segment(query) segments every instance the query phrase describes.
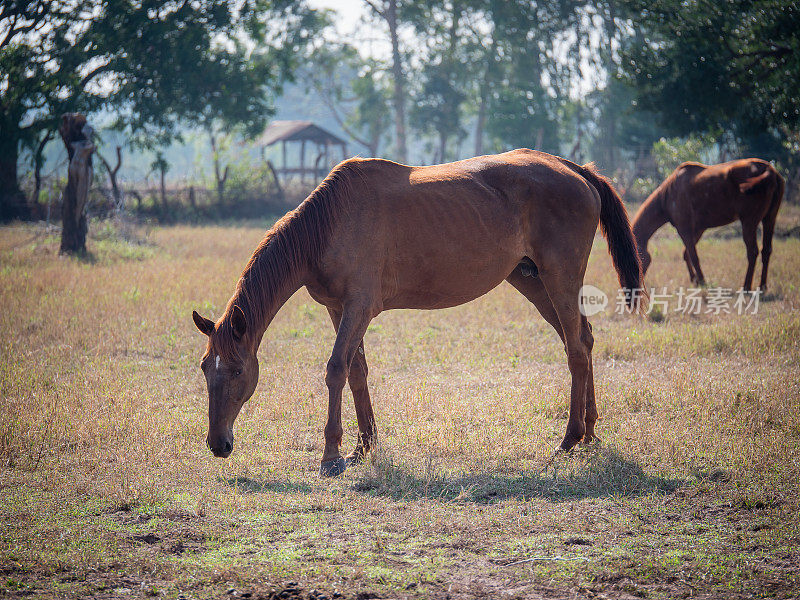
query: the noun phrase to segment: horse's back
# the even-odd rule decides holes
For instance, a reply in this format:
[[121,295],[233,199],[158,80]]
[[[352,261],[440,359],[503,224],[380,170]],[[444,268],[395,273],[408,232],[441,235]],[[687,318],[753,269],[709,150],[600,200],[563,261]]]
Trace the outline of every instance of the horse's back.
[[708,166],[697,163],[683,163],[678,169],[685,167],[685,182],[684,191],[693,208],[695,227],[701,230],[724,225],[743,218],[758,218],[768,207],[770,201],[767,193],[749,193],[748,183],[766,177],[775,171],[769,162],[755,158],[735,160]]
[[397,215],[414,213],[434,217],[459,218],[459,214],[484,219],[498,214],[507,219],[524,212],[523,219],[545,209],[557,212],[572,212],[579,210],[592,214],[599,210],[599,197],[596,190],[577,172],[578,167],[558,157],[542,152],[525,149],[518,149],[501,154],[480,156],[450,163],[425,166],[409,166],[382,159],[359,159],[357,166],[363,189],[359,202],[367,212],[385,210]]

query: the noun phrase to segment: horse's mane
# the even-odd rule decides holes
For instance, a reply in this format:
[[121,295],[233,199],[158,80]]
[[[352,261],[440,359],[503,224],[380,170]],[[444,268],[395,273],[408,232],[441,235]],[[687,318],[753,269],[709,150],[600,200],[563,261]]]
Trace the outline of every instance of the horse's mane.
[[650,221],[658,221],[663,222],[666,218],[664,207],[673,195],[681,193],[679,179],[687,169],[702,170],[707,166],[696,162],[684,162],[679,165],[644,201],[634,217],[631,226],[636,234],[642,226],[646,228],[650,226]]
[[358,159],[351,159],[338,164],[307,198],[295,209],[286,214],[269,229],[248,261],[237,284],[236,289],[217,325],[214,345],[221,356],[231,358],[236,352],[230,316],[235,306],[239,307],[245,315],[248,331],[255,331],[266,324],[275,303],[287,285],[292,285],[303,269],[315,266],[328,245],[332,231],[339,217],[353,197],[353,185],[362,178]]
[[645,201],[644,204],[648,204],[652,202],[660,201],[662,207],[664,202],[668,201],[672,194],[676,193],[680,193],[678,189],[679,185],[679,179],[688,169],[697,170],[706,169],[706,165],[695,162],[684,162],[679,165],[651,194]]

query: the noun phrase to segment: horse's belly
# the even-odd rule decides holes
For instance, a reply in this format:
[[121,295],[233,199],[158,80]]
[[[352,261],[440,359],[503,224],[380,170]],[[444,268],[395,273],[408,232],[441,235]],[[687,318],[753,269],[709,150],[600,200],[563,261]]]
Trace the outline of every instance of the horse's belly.
[[402,273],[390,272],[385,275],[383,283],[383,305],[385,309],[407,308],[424,309],[432,309],[445,308],[460,305],[473,300],[487,293],[499,285],[511,272],[518,263],[520,256],[494,256],[480,264],[471,259],[452,262],[431,261],[425,264],[418,264],[409,269],[404,269]]

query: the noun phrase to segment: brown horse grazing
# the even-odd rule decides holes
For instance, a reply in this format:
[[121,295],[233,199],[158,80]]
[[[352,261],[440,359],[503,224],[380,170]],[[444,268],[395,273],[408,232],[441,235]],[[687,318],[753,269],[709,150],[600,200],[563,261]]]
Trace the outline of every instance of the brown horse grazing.
[[760,221],[763,225],[761,289],[766,291],[767,275],[776,218],[784,192],[784,180],[768,162],[758,159],[743,159],[711,166],[688,162],[682,164],[647,198],[634,217],[633,228],[644,273],[650,265],[651,257],[647,249],[648,241],[661,226],[669,222],[675,227],[685,246],[684,257],[692,283],[703,285],[705,281],[695,246],[706,229],[729,224],[737,219],[741,221],[743,237],[747,250],[748,266],[743,286],[746,291],[751,289],[758,249],[757,242],[757,228]]
[[[338,475],[349,463],[361,460],[374,441],[376,428],[367,385],[367,368],[363,338],[371,319],[385,310],[401,308],[432,309],[460,305],[485,294],[506,280],[532,302],[563,339],[572,377],[569,422],[560,448],[568,450],[581,440],[592,440],[597,417],[591,366],[592,333],[588,321],[579,311],[579,294],[599,219],[623,287],[640,288],[641,271],[627,214],[616,192],[590,165],[583,167],[544,153],[523,149],[498,155],[478,157],[449,164],[413,167],[378,159],[352,159],[339,164],[299,207],[286,215],[270,229],[249,260],[222,317],[215,323],[193,312],[194,323],[209,339],[202,363],[209,394],[209,429],[207,443],[215,456],[226,457],[232,452],[232,425],[244,402],[253,394],[258,378],[257,348],[277,311],[301,286],[327,308],[337,333],[326,373],[329,401],[321,475]],[[342,391],[347,379],[353,393],[359,430],[355,451],[345,460],[340,456]]]

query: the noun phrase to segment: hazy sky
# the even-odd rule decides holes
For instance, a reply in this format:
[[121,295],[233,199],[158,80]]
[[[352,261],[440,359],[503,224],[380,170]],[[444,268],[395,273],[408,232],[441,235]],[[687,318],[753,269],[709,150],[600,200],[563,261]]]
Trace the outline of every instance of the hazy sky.
[[[362,55],[389,61],[391,54],[391,50],[387,31],[369,15],[369,9],[364,0],[308,0],[308,4],[314,8],[325,8],[334,10],[334,20],[339,37],[359,49]],[[576,80],[572,94],[582,95],[590,91],[602,83],[603,75],[594,68],[584,50],[581,62],[581,74]],[[400,34],[401,42],[414,44],[413,32],[401,29]],[[599,42],[597,35],[591,35],[594,44]],[[557,46],[556,57],[560,53]]]
[[334,10],[336,27],[341,36],[360,50],[363,55],[386,60],[390,55],[390,47],[386,31],[377,26],[369,14],[369,9],[363,0],[308,0],[308,4],[314,8],[324,8]]

